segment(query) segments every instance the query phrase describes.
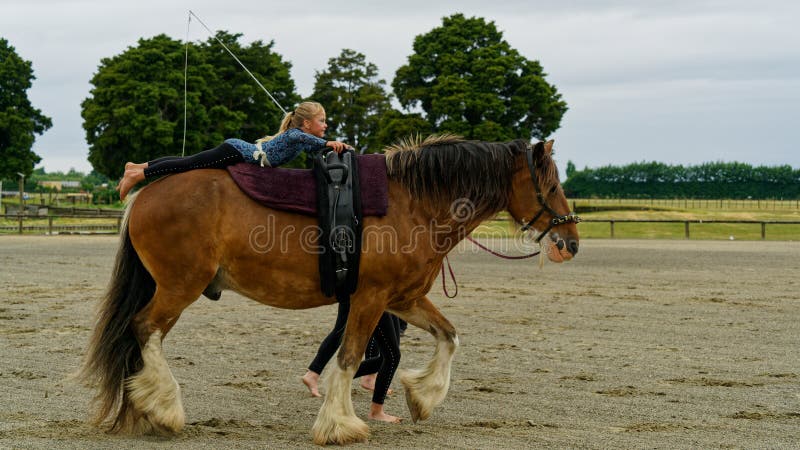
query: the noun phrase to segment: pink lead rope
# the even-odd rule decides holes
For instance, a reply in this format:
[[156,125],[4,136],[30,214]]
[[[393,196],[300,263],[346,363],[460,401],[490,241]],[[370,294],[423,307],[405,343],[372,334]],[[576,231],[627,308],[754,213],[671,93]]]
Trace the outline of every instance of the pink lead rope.
[[496,252],[481,244],[469,236],[465,238],[470,241],[477,246],[482,249],[493,255],[497,256],[504,259],[515,260],[526,259],[540,254],[540,250],[535,252],[527,255],[515,256],[510,256],[501,254]]
[[[504,255],[494,251],[483,245],[469,236],[465,238],[483,250],[491,254],[504,259],[515,260],[527,259],[540,254],[540,250],[527,255],[513,256]],[[445,296],[451,299],[456,297],[458,293],[458,285],[451,265],[449,261],[449,258],[446,254],[445,259],[452,281],[455,287],[455,291],[452,297],[449,293],[446,286],[446,276],[444,263],[443,261],[441,269],[442,277],[442,285]]]
[[452,280],[455,286],[455,290],[454,295],[450,296],[446,286],[445,279],[445,271],[444,264],[443,262],[441,268],[442,276],[442,285],[444,293],[446,297],[451,299],[456,297],[458,293],[458,287],[457,282],[455,278],[454,272],[449,262],[448,256],[446,254],[445,258],[450,274]]

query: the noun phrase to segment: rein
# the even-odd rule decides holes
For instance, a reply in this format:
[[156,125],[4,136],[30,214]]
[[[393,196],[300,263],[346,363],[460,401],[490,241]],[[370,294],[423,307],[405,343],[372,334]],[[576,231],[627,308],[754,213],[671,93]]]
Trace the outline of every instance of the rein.
[[[447,265],[451,279],[455,287],[455,291],[452,296],[449,293],[446,284],[446,275],[444,263],[443,261],[441,268],[442,280],[442,285],[443,291],[446,297],[451,299],[456,297],[458,294],[458,286],[456,278],[448,257],[449,256],[445,256],[445,261]],[[468,235],[466,239],[470,241],[483,250],[491,254],[504,259],[513,260],[518,260],[530,258],[539,255],[540,251],[535,252],[527,255],[517,256],[510,256],[501,254],[483,245]]]
[[446,254],[445,258],[451,278],[455,286],[455,290],[454,295],[450,296],[446,286],[445,279],[446,279],[445,274],[444,264],[443,262],[441,268],[442,276],[442,285],[445,296],[450,299],[455,298],[458,294],[458,285],[455,277],[454,272],[449,262],[449,258]]
[[471,237],[467,235],[466,239],[470,241],[477,246],[483,250],[493,255],[504,259],[511,260],[518,260],[530,258],[539,255],[541,251],[536,251],[530,254],[518,256],[514,256],[504,255],[493,250],[483,245]]

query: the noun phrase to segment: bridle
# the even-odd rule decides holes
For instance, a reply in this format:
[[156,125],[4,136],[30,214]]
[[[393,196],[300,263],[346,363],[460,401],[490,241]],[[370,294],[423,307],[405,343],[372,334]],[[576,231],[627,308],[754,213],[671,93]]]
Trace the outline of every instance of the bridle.
[[[538,244],[554,226],[569,223],[577,223],[581,222],[581,218],[572,211],[565,215],[558,214],[553,208],[548,205],[542,192],[541,191],[536,173],[536,165],[533,156],[533,147],[528,143],[526,151],[527,162],[538,201],[542,207],[539,211],[532,219],[522,226],[521,231],[524,232],[532,228],[534,223],[540,218],[545,211],[549,212],[553,217],[546,228],[535,238],[535,242]],[[537,251],[530,254],[519,256],[510,256],[501,254],[483,245],[471,237],[466,235],[467,239],[480,248],[498,257],[511,260],[524,259],[539,255],[541,251]],[[445,256],[451,278],[455,284],[456,292],[451,296],[448,291],[445,282],[445,276],[444,261],[442,264],[442,285],[445,295],[449,298],[454,298],[458,293],[458,287],[452,267],[450,266],[449,259]]]
[[545,211],[549,212],[553,216],[548,225],[534,240],[538,244],[554,226],[570,223],[577,223],[581,222],[580,217],[571,211],[565,215],[558,214],[553,208],[548,205],[540,188],[539,181],[536,172],[536,166],[533,154],[533,147],[529,144],[526,151],[527,162],[533,184],[536,192],[536,196],[541,207],[538,213],[532,219],[522,226],[521,231],[524,232],[532,229],[534,223],[542,216]]

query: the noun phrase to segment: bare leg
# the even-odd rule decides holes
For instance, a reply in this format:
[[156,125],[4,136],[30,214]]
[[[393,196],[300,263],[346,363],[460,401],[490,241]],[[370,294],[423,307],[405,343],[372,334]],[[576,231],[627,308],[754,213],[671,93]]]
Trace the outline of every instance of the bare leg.
[[458,338],[454,327],[438,310],[426,296],[417,300],[404,310],[392,310],[397,316],[422,329],[429,331],[436,338],[436,347],[433,357],[424,369],[400,371],[400,379],[405,388],[406,400],[414,422],[427,419],[435,407],[442,402],[448,391],[450,380],[450,370],[453,356],[458,345]]
[[304,376],[301,379],[308,389],[312,397],[322,397],[318,389],[318,383],[320,375],[314,371],[308,370]]
[[398,417],[390,415],[385,413],[384,409],[384,405],[372,402],[370,406],[370,410],[368,414],[369,419],[391,423],[398,423],[402,422],[402,419]]

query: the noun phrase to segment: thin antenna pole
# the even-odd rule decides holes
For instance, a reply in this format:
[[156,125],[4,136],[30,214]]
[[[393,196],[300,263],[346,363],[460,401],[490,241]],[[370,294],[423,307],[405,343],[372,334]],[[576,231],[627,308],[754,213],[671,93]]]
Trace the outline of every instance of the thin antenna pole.
[[189,37],[189,32],[191,21],[191,11],[189,11],[186,36],[185,53],[184,81],[184,109],[183,132],[182,157],[185,156],[186,137],[187,131],[187,103],[188,71],[188,59]]
[[189,14],[195,17],[198,21],[209,33],[236,61],[251,77],[257,84],[269,97],[274,103],[285,115],[287,112],[266,88],[262,84],[250,71],[236,56],[212,31],[196,14],[189,10]]

